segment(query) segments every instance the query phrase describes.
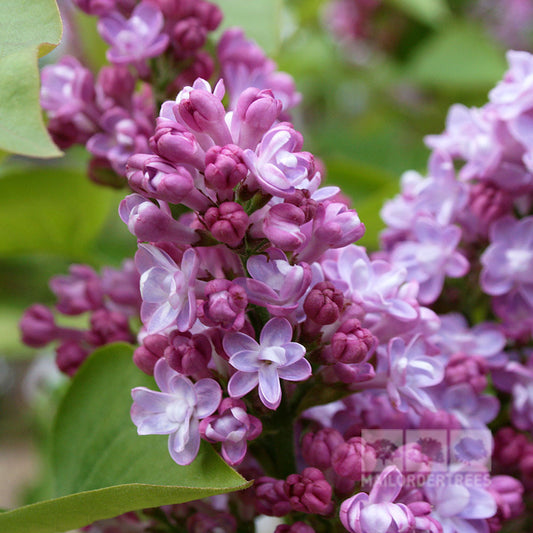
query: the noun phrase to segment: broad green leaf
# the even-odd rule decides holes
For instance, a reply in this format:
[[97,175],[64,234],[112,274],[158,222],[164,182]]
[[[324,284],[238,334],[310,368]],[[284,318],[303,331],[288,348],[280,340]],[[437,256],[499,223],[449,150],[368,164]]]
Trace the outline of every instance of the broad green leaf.
[[93,354],[76,375],[59,408],[54,431],[53,468],[56,486],[56,498],[27,506],[0,514],[0,531],[8,533],[57,533],[81,527],[94,521],[113,517],[129,511],[184,502],[226,492],[244,489],[250,484],[232,469],[207,445],[203,445],[197,458],[190,466],[182,467],[174,463],[167,452],[167,436],[138,436],[129,414],[132,401],[130,391],[135,386],[155,387],[153,380],[137,369],[132,361],[132,347],[123,343],[101,348]]
[[387,0],[388,3],[396,7],[417,20],[425,24],[432,25],[436,25],[445,19],[450,13],[446,0]]
[[0,27],[0,149],[19,154],[38,157],[59,157],[62,152],[54,145],[44,125],[39,100],[39,89],[40,83],[37,59],[50,51],[61,41],[62,27],[56,0],[1,0],[0,5],[0,19],[2,23]]
[[421,43],[413,55],[410,63],[405,72],[407,79],[429,87],[458,91],[488,91],[501,77],[506,68],[504,50],[498,47],[482,28],[469,24],[456,22],[445,26],[425,43]]
[[62,167],[44,167],[7,168],[0,176],[0,255],[9,255],[40,251],[72,256],[78,258],[86,258],[87,249],[99,232],[111,207],[112,193],[102,187],[95,187],[81,170]]
[[263,49],[267,55],[272,56],[278,52],[281,44],[281,37],[283,18],[283,0],[215,0],[215,3],[219,5],[224,14],[224,18],[220,28],[217,32],[217,35],[229,27],[240,27],[244,30],[247,37],[252,39],[258,43]]

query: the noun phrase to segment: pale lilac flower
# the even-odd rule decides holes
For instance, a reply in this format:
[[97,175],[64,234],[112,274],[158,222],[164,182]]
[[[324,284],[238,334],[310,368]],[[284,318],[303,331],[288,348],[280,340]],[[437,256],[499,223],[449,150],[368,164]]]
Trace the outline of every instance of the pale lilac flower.
[[[489,533],[489,528],[486,520],[494,515],[497,509],[496,503],[490,491],[474,483],[452,483],[429,483],[424,486],[424,492],[432,507],[431,516],[441,524],[443,533]],[[451,474],[462,475],[461,467],[452,468]],[[481,471],[479,475],[485,473]]]
[[209,442],[221,442],[222,457],[231,465],[236,465],[241,463],[245,456],[247,449],[247,441],[257,438],[260,434],[262,430],[262,425],[260,420],[254,416],[247,414],[244,402],[240,400],[231,398],[225,398],[221,403],[219,407],[219,414],[210,416],[204,419],[200,424],[200,431]]
[[273,318],[266,323],[261,332],[259,343],[244,333],[236,332],[227,333],[224,337],[223,342],[224,349],[229,356],[229,363],[238,370],[230,379],[228,386],[228,391],[231,397],[240,398],[259,385],[259,395],[263,404],[270,409],[277,409],[281,401],[282,393],[279,378],[291,381],[299,381],[306,380],[311,374],[311,367],[308,361],[304,358],[306,351],[304,346],[292,341],[292,328],[289,322],[283,318]]
[[284,199],[294,193],[295,189],[300,187],[315,175],[313,156],[307,152],[301,152],[302,144],[302,136],[289,123],[282,123],[272,127],[264,136],[255,151],[248,149],[244,151],[244,159],[252,174],[248,178],[249,183],[264,192]]
[[233,281],[245,288],[249,301],[257,305],[266,306],[271,313],[277,316],[287,316],[298,307],[298,301],[305,293],[311,282],[312,274],[310,267],[305,263],[291,265],[282,251],[271,247],[267,252],[268,256],[263,254],[252,256],[247,263],[247,268],[251,278],[238,278]]
[[392,263],[407,269],[407,280],[416,280],[419,284],[419,301],[423,304],[433,303],[439,296],[442,290],[446,276],[454,278],[464,276],[469,268],[469,262],[457,249],[461,236],[461,229],[455,225],[451,225],[442,227],[429,218],[419,218],[414,223],[412,240],[398,243],[392,252],[390,259]]
[[496,297],[507,293],[516,288],[532,309],[533,307],[533,217],[528,217],[518,220],[509,216],[501,219],[492,226],[490,233],[491,243],[480,258],[483,268],[480,277],[480,283],[483,291]]
[[340,508],[340,519],[345,528],[351,533],[407,533],[414,529],[415,518],[410,509],[404,503],[394,503],[404,485],[404,478],[396,466],[387,466],[376,480],[369,494],[361,492],[343,502]]
[[444,376],[444,367],[441,361],[434,356],[429,355],[424,340],[421,336],[414,336],[407,345],[403,338],[395,337],[390,341],[387,349],[388,363],[388,372],[387,389],[393,405],[401,411],[406,411],[410,405],[417,410],[429,409],[435,411],[435,405],[430,395],[422,389],[434,386],[441,382]]
[[186,465],[191,463],[197,455],[200,444],[199,420],[211,415],[220,404],[222,392],[218,383],[211,379],[202,379],[194,384],[187,378],[170,368],[165,359],[160,359],[156,364],[154,370],[155,381],[161,392],[148,389],[144,387],[137,387],[132,390],[132,397],[134,401],[131,410],[131,417],[138,430],[139,435],[160,434],[169,435],[169,451],[173,460],[180,465]]
[[408,286],[416,282],[407,282],[407,271],[382,260],[370,260],[364,248],[352,244],[340,250],[337,254],[326,253],[325,258],[322,262],[326,277],[344,291],[345,296],[368,312],[384,313],[404,322],[417,320],[419,314],[416,302],[411,300],[411,292]]
[[175,326],[181,332],[187,331],[193,324],[196,318],[196,308],[195,285],[199,262],[194,249],[188,249],[183,255],[180,268],[166,252],[150,244],[140,244],[134,260],[141,275],[140,282],[140,289],[143,302],[141,308],[141,318],[149,334],[161,332],[170,327]]
[[104,16],[99,20],[98,29],[102,37],[111,47],[107,52],[107,58],[111,63],[122,64],[126,63],[134,65],[144,71],[143,64],[146,59],[160,55],[166,49],[169,39],[167,35],[161,33],[164,21],[161,11],[153,3],[144,1],[137,5],[128,20],[117,11]]

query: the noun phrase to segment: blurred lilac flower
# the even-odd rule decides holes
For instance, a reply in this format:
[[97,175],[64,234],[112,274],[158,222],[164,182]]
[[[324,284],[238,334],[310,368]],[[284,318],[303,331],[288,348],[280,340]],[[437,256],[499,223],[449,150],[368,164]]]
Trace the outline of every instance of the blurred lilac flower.
[[169,434],[169,452],[174,461],[181,465],[190,464],[195,458],[199,450],[200,442],[199,420],[211,415],[220,404],[222,393],[219,384],[212,379],[202,379],[194,384],[187,378],[170,368],[164,357],[156,363],[154,370],[155,380],[161,392],[148,389],[144,387],[137,387],[132,390],[132,397],[134,401],[131,410],[131,417],[138,430],[139,435],[160,434]]
[[369,494],[361,492],[343,502],[340,508],[340,519],[345,528],[351,533],[398,533],[412,531],[414,527],[414,516],[410,509],[403,503],[394,503],[404,485],[404,478],[396,466],[387,466],[380,474],[376,480]]
[[119,64],[130,63],[140,70],[141,75],[145,74],[146,68],[144,63],[146,59],[160,55],[167,47],[169,39],[167,35],[160,33],[163,27],[164,20],[161,11],[151,2],[143,1],[137,5],[128,19],[116,11],[104,16],[99,20],[98,29],[102,37],[111,47],[107,52],[107,59],[112,63]]
[[279,379],[294,381],[306,380],[311,374],[311,367],[308,361],[304,358],[306,351],[303,345],[291,341],[293,332],[290,324],[285,318],[273,318],[266,323],[261,332],[259,343],[244,333],[236,332],[227,333],[224,337],[223,342],[224,349],[229,356],[229,363],[238,370],[230,379],[228,386],[228,391],[231,397],[242,397],[258,385],[260,398],[263,404],[270,409],[277,409],[281,401],[282,394]]
[[429,218],[419,218],[414,223],[413,230],[413,239],[398,243],[391,255],[391,263],[406,268],[408,280],[416,280],[419,284],[419,301],[423,304],[433,303],[441,293],[446,275],[454,278],[463,276],[469,269],[469,262],[461,253],[456,250],[461,237],[461,231],[459,227],[452,225],[442,227]]
[[393,405],[401,411],[406,411],[409,405],[418,410],[428,409],[435,410],[435,405],[430,395],[422,389],[436,385],[441,382],[444,376],[444,367],[441,361],[434,356],[429,356],[423,337],[417,335],[407,344],[403,338],[395,337],[390,341],[387,349],[389,378],[387,382],[387,389]]
[[480,258],[483,267],[480,277],[480,283],[483,290],[490,295],[496,296],[505,294],[516,288],[532,309],[533,307],[533,217],[528,217],[518,220],[510,216],[501,219],[492,226],[490,233],[491,243]]
[[141,275],[140,284],[140,289],[143,302],[141,308],[141,318],[149,334],[161,332],[170,327],[175,325],[179,331],[187,331],[193,324],[196,318],[196,300],[194,287],[199,263],[198,258],[194,249],[185,250],[180,268],[167,253],[153,245],[147,244],[139,244],[139,249],[136,254],[135,261]]

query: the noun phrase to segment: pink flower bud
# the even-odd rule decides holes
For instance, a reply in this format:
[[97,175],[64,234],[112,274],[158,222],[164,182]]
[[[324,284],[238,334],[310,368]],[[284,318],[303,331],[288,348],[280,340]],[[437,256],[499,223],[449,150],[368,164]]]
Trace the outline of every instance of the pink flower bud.
[[217,207],[212,207],[208,209],[204,216],[204,222],[213,235],[215,239],[232,247],[238,246],[241,242],[245,234],[249,224],[249,219],[243,208],[239,204],[232,202],[226,202]]
[[27,345],[35,348],[39,348],[48,344],[58,336],[58,331],[52,311],[46,306],[39,304],[34,304],[25,311],[20,321],[19,325],[22,335],[22,342]]
[[291,504],[284,490],[285,483],[283,480],[279,480],[269,477],[261,477],[255,480],[254,488],[255,494],[255,506],[258,513],[270,516],[277,516],[279,517],[287,515],[291,510]]
[[245,312],[248,302],[245,290],[240,286],[225,279],[215,279],[207,283],[205,287],[205,299],[201,310],[203,314],[199,317],[203,323],[211,327],[221,327],[224,329],[232,331],[239,331],[243,327],[245,319]]
[[280,525],[275,529],[274,533],[315,533],[315,530],[310,526],[303,522],[299,521],[290,525],[284,524]]
[[495,443],[493,456],[495,461],[505,467],[514,467],[520,460],[524,453],[528,440],[524,434],[516,431],[510,427],[502,427],[495,435]]
[[103,308],[95,311],[91,314],[90,324],[91,328],[87,335],[87,341],[94,346],[101,346],[115,342],[119,342],[123,341],[133,343],[135,339],[131,332],[127,316],[120,312],[112,311]]
[[[127,67],[120,65],[114,65],[110,66],[105,66],[99,71],[97,82],[97,89],[103,94],[99,94],[100,99],[104,100],[102,103],[106,107],[114,104],[126,108],[131,106],[131,101],[135,88],[136,80]],[[112,100],[113,103],[105,101],[106,97]]]
[[191,377],[197,380],[211,376],[208,366],[211,359],[212,351],[211,344],[206,336],[202,334],[192,335],[188,332],[182,333],[173,330],[169,337],[169,345],[164,351],[164,356],[167,361],[169,366],[181,374]]
[[194,51],[202,47],[205,43],[207,35],[206,29],[200,20],[194,17],[187,17],[177,22],[173,27],[171,31],[171,42],[177,57],[181,58],[185,57]]
[[284,485],[285,494],[289,500],[293,510],[297,512],[325,515],[329,514],[333,510],[332,493],[332,487],[326,480],[322,472],[316,468],[308,467],[300,474],[293,474],[288,477]]
[[368,329],[361,327],[360,322],[356,319],[349,319],[342,323],[333,335],[330,345],[325,347],[322,353],[322,357],[329,363],[339,362],[347,364],[360,363],[369,358],[372,354],[378,342]]
[[344,439],[338,431],[332,428],[325,428],[315,432],[310,432],[305,435],[302,441],[302,453],[305,460],[309,466],[315,467],[324,470],[331,467],[332,456],[335,449],[344,443]]
[[304,301],[303,308],[308,318],[321,325],[331,324],[338,320],[344,304],[344,298],[343,294],[340,290],[336,289],[332,282],[326,281],[317,283],[311,290]]
[[359,437],[354,437],[337,447],[332,456],[332,465],[336,473],[341,476],[354,480],[359,481],[363,473],[373,471],[377,463],[375,449]]
[[205,179],[206,185],[215,191],[220,199],[230,199],[233,194],[233,188],[245,178],[249,171],[242,158],[242,149],[235,145],[229,144],[223,147],[214,146],[207,151],[205,158]]
[[486,360],[482,357],[469,354],[457,353],[452,355],[445,369],[445,381],[450,386],[456,385],[462,383],[469,383],[475,391],[479,394],[487,387],[487,380],[486,376],[489,370]]
[[70,376],[74,375],[83,362],[89,354],[89,350],[82,348],[76,341],[66,341],[59,346],[56,350],[56,364],[60,370]]
[[265,235],[271,242],[275,246],[285,251],[294,251],[300,247],[306,240],[305,234],[300,231],[300,227],[305,223],[305,213],[298,207],[289,203],[282,203],[274,205],[270,208],[265,217],[263,223],[263,230]]
[[135,350],[133,356],[134,363],[146,374],[153,375],[154,368],[155,364],[160,358],[164,356],[164,352],[169,344],[168,339],[166,336],[158,334],[152,334],[146,336],[143,340],[142,345]]

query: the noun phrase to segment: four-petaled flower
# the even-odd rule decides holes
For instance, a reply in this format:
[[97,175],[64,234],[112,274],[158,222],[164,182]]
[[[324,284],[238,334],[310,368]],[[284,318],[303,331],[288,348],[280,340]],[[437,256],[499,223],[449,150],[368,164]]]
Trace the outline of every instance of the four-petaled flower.
[[230,357],[229,362],[237,371],[230,379],[228,386],[228,391],[231,397],[238,398],[242,397],[258,385],[260,399],[265,406],[271,409],[277,409],[281,401],[282,394],[279,378],[295,382],[305,380],[311,375],[311,366],[304,356],[306,351],[303,345],[291,341],[292,335],[292,328],[288,320],[281,318],[273,318],[267,322],[261,332],[259,343],[244,333],[238,332],[231,332],[225,335],[223,342],[224,349]]

